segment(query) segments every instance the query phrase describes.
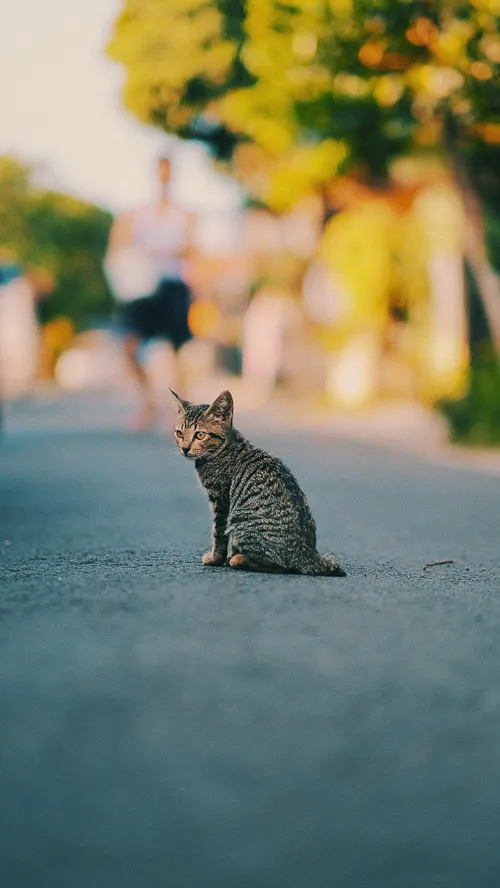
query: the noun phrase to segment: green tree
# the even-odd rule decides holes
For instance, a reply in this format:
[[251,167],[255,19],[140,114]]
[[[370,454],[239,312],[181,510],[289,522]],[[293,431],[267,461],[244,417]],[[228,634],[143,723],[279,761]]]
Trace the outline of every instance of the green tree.
[[113,36],[108,46],[108,55],[124,65],[126,76],[123,93],[125,107],[143,122],[152,124],[184,138],[202,139],[210,143],[218,158],[229,159],[237,139],[216,110],[220,100],[229,90],[248,85],[252,79],[241,59],[240,50],[245,38],[243,29],[244,13],[244,0],[125,0],[122,12],[115,24]]
[[495,215],[500,209],[500,0],[248,0],[244,8],[239,0],[126,0],[108,52],[126,66],[125,104],[135,115],[181,136],[220,139],[219,154],[233,157],[233,165],[251,191],[281,209],[307,191],[329,182],[338,170],[352,169],[371,182],[385,185],[392,160],[412,149],[437,152],[451,165],[466,208],[468,264],[473,273],[486,310],[495,343],[500,352],[500,283],[489,262],[485,244],[483,206]]
[[138,117],[181,136],[210,138],[219,128],[230,132],[234,140],[249,140],[275,156],[285,157],[287,151],[332,139],[345,145],[347,163],[363,167],[372,180],[385,180],[391,159],[405,152],[411,145],[450,147],[450,141],[472,151],[477,143],[500,143],[500,109],[498,84],[500,0],[443,0],[379,0],[375,4],[366,0],[248,0],[245,6],[238,0],[126,0],[107,52],[125,66],[124,104]]
[[[272,0],[249,0],[245,25],[247,39],[241,53],[255,82],[247,89],[230,92],[222,104],[227,123],[269,151],[280,141],[283,154],[298,144],[308,144],[311,156],[327,141],[343,145],[347,149],[343,166],[353,167],[372,182],[385,184],[392,159],[413,149],[438,152],[450,165],[463,198],[466,222],[466,257],[483,302],[496,348],[500,353],[500,283],[487,258],[483,206],[498,214],[500,190],[500,0],[430,2],[425,0],[380,0],[375,4],[362,0],[331,0],[319,4],[308,0],[287,0],[286,5]],[[281,193],[286,194],[288,182],[285,176]],[[303,177],[304,188],[310,183]]]
[[106,247],[111,220],[110,214],[92,205],[68,196],[33,186],[33,171],[9,157],[0,157],[0,229],[2,233],[1,258],[19,261],[28,271],[39,268],[49,272],[54,281],[53,292],[43,307],[42,314],[47,320],[58,315],[64,315],[72,320],[77,327],[82,327],[94,316],[110,314],[111,298],[101,270],[102,261]]

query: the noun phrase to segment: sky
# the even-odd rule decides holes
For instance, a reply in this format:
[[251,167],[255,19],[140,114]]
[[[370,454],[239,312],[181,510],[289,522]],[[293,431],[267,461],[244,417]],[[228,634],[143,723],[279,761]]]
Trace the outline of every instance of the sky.
[[[121,108],[120,95],[123,72],[119,65],[107,59],[104,50],[113,22],[122,6],[118,0],[10,0],[2,15],[3,36],[0,57],[0,154],[9,154],[23,161],[41,164],[43,182],[114,211],[146,201],[153,193],[155,159],[169,142],[164,134],[139,124]],[[204,210],[215,206],[228,211],[237,206],[240,196],[238,187],[230,180],[213,172],[201,145],[186,145],[174,152],[174,189],[177,200],[195,209]]]

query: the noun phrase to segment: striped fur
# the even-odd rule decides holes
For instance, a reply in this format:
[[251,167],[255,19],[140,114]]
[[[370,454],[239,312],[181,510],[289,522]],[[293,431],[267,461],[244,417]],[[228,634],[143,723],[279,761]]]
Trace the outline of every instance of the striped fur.
[[316,549],[316,526],[305,496],[290,470],[278,459],[251,444],[233,426],[233,398],[226,390],[210,405],[194,405],[176,396],[178,406],[178,417],[175,434],[179,448],[187,458],[193,460],[201,482],[207,493],[213,512],[212,550],[202,557],[205,565],[220,566],[227,563],[234,568],[260,571],[294,573],[318,576],[346,576],[333,555],[319,555]]

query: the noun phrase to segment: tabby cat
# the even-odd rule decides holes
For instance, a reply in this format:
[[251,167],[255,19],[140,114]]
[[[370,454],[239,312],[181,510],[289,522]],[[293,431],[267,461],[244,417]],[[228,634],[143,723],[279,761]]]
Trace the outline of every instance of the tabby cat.
[[213,512],[213,549],[202,558],[204,565],[221,566],[228,563],[230,567],[248,570],[327,576],[346,576],[334,555],[319,555],[316,549],[316,526],[305,496],[291,472],[281,461],[253,445],[233,427],[233,400],[230,391],[224,391],[209,405],[194,405],[171,392],[177,400],[178,412],[175,435],[179,449],[186,458],[193,460],[201,482],[207,493]]

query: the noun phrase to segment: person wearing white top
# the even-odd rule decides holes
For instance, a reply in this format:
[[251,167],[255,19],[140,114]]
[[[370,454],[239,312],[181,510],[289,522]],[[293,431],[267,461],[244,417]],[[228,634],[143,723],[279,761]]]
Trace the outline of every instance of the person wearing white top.
[[123,333],[125,353],[139,385],[142,401],[141,407],[133,423],[134,430],[140,432],[147,430],[156,420],[158,409],[151,384],[138,357],[139,345],[153,338],[162,338],[170,341],[174,349],[176,378],[171,380],[173,389],[182,392],[183,386],[179,350],[191,337],[188,322],[188,314],[191,297],[186,280],[186,265],[193,247],[194,215],[170,202],[168,191],[171,174],[170,160],[162,156],[157,163],[160,189],[159,199],[153,204],[125,212],[116,217],[111,229],[104,267],[106,277],[117,302],[119,324]]

